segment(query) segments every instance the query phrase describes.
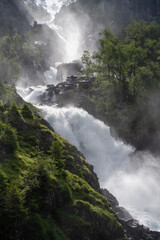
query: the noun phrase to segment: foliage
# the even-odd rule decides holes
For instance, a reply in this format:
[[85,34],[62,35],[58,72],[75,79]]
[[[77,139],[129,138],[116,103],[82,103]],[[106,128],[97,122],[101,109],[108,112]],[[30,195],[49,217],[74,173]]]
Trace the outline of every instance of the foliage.
[[36,45],[35,43],[31,41],[31,37],[33,33],[32,31],[27,32],[21,35],[17,33],[16,29],[13,35],[8,35],[1,38],[0,39],[0,78],[1,78],[3,82],[7,82],[13,84],[14,84],[21,75],[23,75],[23,71],[30,63],[30,68],[32,67],[31,64],[34,62],[38,66],[44,62],[44,46],[45,45],[41,44]]
[[4,124],[1,122],[0,123],[0,140],[1,144],[5,146],[7,150],[7,151],[12,153],[13,152],[18,148],[17,136],[15,131],[10,125]]
[[[86,62],[86,69],[84,73],[87,77],[88,63],[94,73],[95,82],[88,93],[94,101],[96,105],[96,115],[101,116],[106,121],[116,128],[118,135],[138,148],[143,148],[146,141],[149,143],[150,133],[155,134],[160,130],[157,124],[159,115],[159,108],[154,107],[154,111],[157,110],[157,116],[153,118],[154,113],[150,106],[150,105],[154,105],[154,96],[156,96],[156,101],[159,106],[160,84],[160,25],[155,22],[148,23],[144,21],[134,21],[127,27],[125,35],[123,33],[123,38],[113,35],[110,31],[104,30],[102,37],[99,41],[99,50],[91,56],[85,52],[82,58],[82,61]],[[141,123],[145,121],[145,125]],[[141,126],[141,134],[139,134]]]
[[111,102],[113,98],[116,100],[116,103],[120,103],[124,102],[129,103],[136,103],[140,100],[144,101],[147,97],[148,90],[152,89],[154,90],[160,87],[159,84],[160,71],[159,70],[160,46],[159,42],[160,32],[160,25],[155,22],[149,24],[143,21],[141,22],[134,22],[129,25],[126,31],[126,36],[123,40],[104,29],[103,36],[99,41],[99,51],[92,56],[92,59],[86,51],[81,59],[86,65],[86,69],[89,67],[93,68],[93,60],[96,61],[95,67],[91,70],[96,73],[97,79],[96,84],[97,82],[96,88],[99,87],[99,92],[102,91],[102,94],[108,90],[109,95],[112,91],[112,97]]
[[93,77],[94,71],[94,65],[91,59],[90,53],[88,51],[84,51],[82,58],[81,57],[82,63],[83,63],[85,68],[84,67],[83,74],[84,74],[86,79],[88,80]]
[[4,112],[4,106],[0,100],[0,112]]
[[20,118],[21,118],[18,108],[16,104],[17,103],[12,103],[10,107],[8,112],[9,118],[9,120],[11,120],[14,121],[12,120],[16,121]]
[[[1,161],[0,166],[0,238],[9,240],[16,239],[29,239],[67,240],[71,239],[72,233],[77,232],[76,225],[77,223],[80,229],[84,226],[85,220],[80,218],[74,210],[75,206],[81,208],[76,202],[78,200],[83,202],[87,201],[90,211],[89,215],[97,213],[100,218],[105,219],[107,223],[113,221],[114,225],[119,228],[122,232],[120,239],[124,238],[122,228],[117,221],[114,214],[109,208],[108,201],[97,192],[91,188],[84,179],[83,175],[86,175],[86,178],[92,179],[93,175],[92,168],[79,153],[74,146],[70,145],[67,140],[63,139],[57,134],[53,132],[44,125],[43,119],[37,117],[32,113],[33,119],[28,120],[21,118],[21,121],[10,121],[10,125],[8,125],[11,115],[20,117],[17,105],[13,103],[8,110],[4,104],[4,116],[0,125],[0,148],[3,149],[4,155],[0,151],[0,157]],[[49,151],[40,151],[39,147],[45,146],[46,143],[40,140],[44,136],[51,140],[48,144]],[[34,125],[34,120],[40,121],[38,125]],[[114,231],[108,227],[110,233],[114,235]],[[93,223],[86,223],[91,227]],[[66,232],[71,229],[71,233]],[[1,153],[3,158],[2,162]]]
[[21,113],[24,118],[29,119],[33,119],[33,115],[32,112],[29,107],[26,103],[24,103],[21,109]]
[[57,169],[63,169],[64,167],[64,161],[62,160],[63,158],[63,153],[61,145],[57,139],[53,141],[52,144],[52,145],[49,152],[50,153],[52,157],[55,162]]

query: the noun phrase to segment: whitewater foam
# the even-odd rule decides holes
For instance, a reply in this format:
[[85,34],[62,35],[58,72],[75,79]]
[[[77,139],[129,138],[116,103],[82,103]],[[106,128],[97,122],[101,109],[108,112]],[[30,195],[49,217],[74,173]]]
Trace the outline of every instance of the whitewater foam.
[[93,166],[100,180],[101,187],[109,189],[118,199],[121,205],[125,207],[129,210],[133,217],[138,219],[140,223],[149,227],[153,230],[160,230],[160,224],[159,220],[160,212],[159,208],[160,190],[159,182],[160,178],[160,166],[158,160],[148,153],[134,154],[134,149],[130,146],[125,145],[122,141],[117,141],[111,136],[109,128],[102,122],[96,119],[85,111],[74,107],[64,108],[59,108],[44,106],[39,107],[43,112],[46,119],[61,136],[67,139],[79,149]]

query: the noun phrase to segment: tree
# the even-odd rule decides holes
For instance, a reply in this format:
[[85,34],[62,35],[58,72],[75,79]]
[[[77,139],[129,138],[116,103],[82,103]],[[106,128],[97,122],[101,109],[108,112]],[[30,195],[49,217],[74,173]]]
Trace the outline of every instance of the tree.
[[16,149],[17,151],[18,146],[17,137],[15,130],[9,125],[4,124],[0,122],[0,142],[1,142],[3,146],[4,145],[8,152],[13,153]]
[[32,112],[26,103],[24,103],[21,109],[21,113],[24,118],[29,119],[33,119],[33,113]]
[[57,169],[59,169],[59,170],[64,168],[63,153],[62,148],[58,140],[57,139],[53,141],[52,144],[52,145],[49,152],[51,155],[56,165]]
[[17,120],[15,119],[21,118],[18,108],[16,104],[17,103],[12,103],[9,109],[9,110],[8,114],[12,121],[13,120]]
[[84,68],[83,73],[86,79],[88,80],[92,78],[93,78],[94,74],[94,65],[91,55],[90,57],[90,53],[88,51],[84,51],[83,55],[81,59],[82,63],[84,64]]

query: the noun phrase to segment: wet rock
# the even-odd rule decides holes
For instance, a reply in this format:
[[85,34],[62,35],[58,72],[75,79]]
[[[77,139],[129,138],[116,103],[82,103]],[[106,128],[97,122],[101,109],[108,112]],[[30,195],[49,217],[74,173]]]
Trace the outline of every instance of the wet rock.
[[115,208],[119,206],[119,203],[117,199],[116,200],[116,196],[115,198],[107,189],[101,189],[101,194],[106,197],[111,204],[112,208]]
[[119,206],[119,204],[117,200],[109,191],[105,189],[101,189],[101,194],[105,196],[111,204],[112,209],[115,211],[117,217],[123,226],[126,231],[127,236],[128,240],[160,240],[160,233],[158,232],[152,231],[148,228],[142,225],[140,225],[138,221],[132,217],[128,211],[124,208]]

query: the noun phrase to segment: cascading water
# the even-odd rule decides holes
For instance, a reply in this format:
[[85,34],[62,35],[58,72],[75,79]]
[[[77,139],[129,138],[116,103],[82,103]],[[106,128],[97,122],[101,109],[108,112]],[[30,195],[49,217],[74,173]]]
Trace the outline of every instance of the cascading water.
[[[160,231],[160,223],[159,219],[160,213],[159,205],[160,193],[160,188],[159,184],[160,178],[160,167],[159,160],[147,153],[134,154],[134,149],[115,139],[111,136],[109,128],[103,122],[96,119],[85,111],[74,107],[64,108],[59,108],[52,106],[42,106],[38,106],[41,109],[46,119],[52,126],[56,132],[57,132],[63,137],[67,139],[79,149],[90,163],[94,166],[95,171],[98,175],[101,187],[106,188],[117,197],[121,205],[125,207],[131,213],[134,218],[138,219],[140,223],[151,228],[151,229]],[[43,92],[44,87],[41,88],[37,87],[32,92],[22,91],[21,89],[17,89],[20,95],[26,100],[33,103],[38,103],[38,93]]]
[[160,178],[160,166],[157,160],[148,154],[144,154],[141,156],[131,156],[133,149],[129,146],[124,145],[122,142],[116,140],[111,136],[109,128],[102,122],[96,119],[85,111],[74,107],[64,108],[59,108],[43,106],[39,109],[43,110],[44,115],[47,120],[60,135],[69,140],[72,144],[76,145],[86,158],[94,167],[100,181],[101,187],[106,188],[117,197],[121,205],[130,211],[133,216],[139,220],[141,224],[143,224],[154,230],[160,230],[160,224],[159,220],[160,212],[159,208],[160,190],[159,182]]
[[[102,122],[96,119],[85,111],[74,107],[64,108],[59,108],[52,106],[40,106],[40,99],[46,88],[45,86],[41,87],[33,87],[26,89],[17,88],[17,92],[28,102],[31,102],[41,109],[46,119],[61,136],[67,139],[79,149],[93,166],[100,180],[101,187],[106,188],[115,195],[122,206],[129,210],[133,217],[138,219],[140,223],[152,228],[150,229],[160,231],[160,210],[159,206],[160,194],[160,160],[155,158],[147,153],[143,153],[135,154],[133,148],[124,144],[120,141],[115,140],[111,135],[108,127]],[[56,70],[52,67],[45,75],[48,84],[56,84],[55,80]],[[47,0],[46,3],[51,14],[52,9],[51,8],[51,1]],[[69,53],[73,50],[68,46]],[[57,0],[56,3],[61,4],[62,2]]]

